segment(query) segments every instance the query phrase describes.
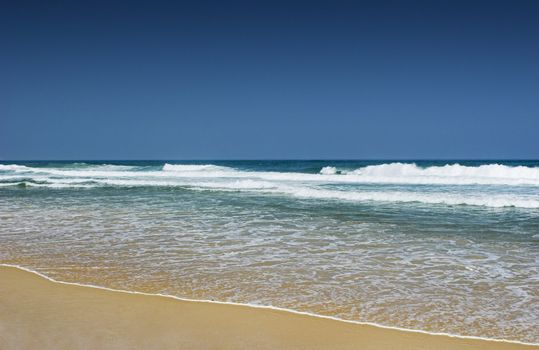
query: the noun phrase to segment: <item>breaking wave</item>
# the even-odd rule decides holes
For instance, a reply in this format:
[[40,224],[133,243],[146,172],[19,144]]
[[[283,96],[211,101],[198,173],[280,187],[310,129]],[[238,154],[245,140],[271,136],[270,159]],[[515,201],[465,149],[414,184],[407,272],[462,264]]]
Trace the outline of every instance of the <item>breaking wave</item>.
[[330,175],[337,174],[337,170],[336,167],[329,166],[325,166],[327,167],[323,167],[320,171],[320,174],[326,175]]
[[163,167],[163,171],[178,172],[187,172],[210,171],[232,171],[233,169],[228,167],[209,164],[198,165],[174,164],[170,164],[166,163]]
[[462,181],[480,181],[497,180],[501,183],[526,183],[539,184],[539,168],[535,167],[517,166],[513,167],[499,164],[489,164],[472,167],[458,164],[454,164],[442,166],[434,166],[423,168],[411,163],[391,163],[387,164],[368,166],[349,172],[349,173],[366,177],[391,178],[399,178],[404,179],[408,178],[459,179]]
[[125,165],[77,163],[55,167],[35,167],[16,164],[0,164],[0,187],[90,188],[111,186],[120,187],[177,187],[194,190],[245,191],[261,194],[285,195],[300,198],[325,200],[395,202],[414,202],[430,204],[465,205],[500,207],[539,208],[539,167],[513,166],[494,164],[467,166],[456,164],[441,166],[421,167],[413,163],[392,163],[366,166],[356,169],[340,169],[329,165],[321,168],[320,173],[311,173],[243,170],[225,166],[210,164],[165,164],[161,166],[147,166],[141,167]]

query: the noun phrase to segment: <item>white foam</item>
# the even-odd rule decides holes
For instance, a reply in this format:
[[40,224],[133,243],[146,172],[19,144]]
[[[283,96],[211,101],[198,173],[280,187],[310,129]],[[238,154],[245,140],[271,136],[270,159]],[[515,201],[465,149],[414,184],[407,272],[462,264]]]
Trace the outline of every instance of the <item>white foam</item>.
[[7,171],[43,173],[63,176],[84,177],[88,176],[111,177],[161,177],[248,178],[272,181],[336,183],[367,183],[455,185],[528,185],[539,186],[539,167],[511,166],[496,164],[483,165],[474,167],[455,164],[422,168],[412,163],[393,163],[369,166],[350,171],[344,171],[340,175],[335,167],[329,166],[323,167],[319,174],[285,172],[241,171],[229,167],[210,164],[195,165],[175,164],[166,164],[162,167],[162,171],[132,171],[133,167],[117,165],[98,165],[86,168],[37,168],[18,165],[0,165],[0,170]]
[[376,201],[379,202],[391,202],[435,204],[458,205],[468,205],[492,207],[511,207],[530,208],[532,209],[539,208],[539,199],[528,199],[510,195],[479,194],[469,195],[464,194],[438,193],[428,193],[397,191],[350,191],[328,190],[303,187],[304,188],[290,188],[280,189],[284,193],[303,198],[343,200],[347,201],[360,202]]
[[104,179],[95,181],[95,185],[77,182],[41,184],[26,183],[29,186],[59,188],[87,188],[99,186],[108,186],[132,187],[149,186],[177,187],[201,190],[238,191],[254,192],[263,194],[284,195],[307,199],[337,200],[353,202],[421,203],[426,204],[467,205],[491,207],[497,208],[506,207],[514,207],[534,209],[539,208],[539,199],[521,197],[513,195],[485,194],[437,193],[429,193],[398,191],[348,191],[321,189],[312,187],[281,185],[272,182],[249,180],[236,180],[228,182],[213,182],[187,181],[183,182],[173,181],[161,181],[137,179]]
[[103,164],[97,165],[90,164],[86,164],[85,170],[86,169],[89,171],[122,171],[131,170],[137,167],[132,166],[124,165]]
[[513,167],[499,164],[492,164],[476,166],[464,166],[459,164],[455,164],[440,166],[434,166],[423,168],[418,166],[414,163],[390,163],[363,167],[356,170],[348,172],[349,175],[356,175],[365,180],[374,182],[432,184],[496,184],[515,185],[522,184],[539,185],[539,167],[533,167],[517,166]]
[[214,171],[233,171],[233,169],[229,167],[213,165],[211,164],[196,165],[186,164],[170,164],[166,163],[163,167],[163,171],[178,172],[198,172],[203,171],[201,172]]
[[236,180],[238,181],[224,182],[199,182],[189,183],[188,187],[196,187],[204,189],[204,188],[217,189],[242,190],[254,190],[258,189],[262,190],[269,189],[278,189],[278,185],[274,183],[265,181],[247,180]]
[[[420,168],[416,164],[394,163],[368,166],[340,174],[335,167],[329,166],[322,168],[319,174],[284,172],[252,171],[243,171],[224,166],[209,164],[167,164],[161,170],[154,168],[140,168],[118,165],[92,165],[80,168],[37,168],[13,164],[9,165],[0,165],[0,181],[8,181],[1,186],[14,186],[21,183],[31,187],[72,188],[103,186],[158,186],[181,187],[205,190],[246,191],[285,195],[303,198],[355,201],[412,202],[432,204],[461,205],[473,205],[493,207],[506,207],[539,208],[539,195],[535,186],[539,186],[539,169],[521,166],[513,167],[497,164],[483,165],[475,167],[463,166],[458,164]],[[389,189],[382,187],[367,190],[347,185],[351,184],[394,184],[405,187],[401,190]],[[440,186],[473,185],[479,187],[462,191],[455,188],[450,191]],[[405,186],[419,184],[430,186],[428,191]],[[483,185],[503,186],[503,191],[498,189],[481,189]],[[337,185],[338,189],[330,188],[325,185]],[[518,185],[526,187],[510,187]]]
[[7,164],[0,164],[0,171],[17,171],[15,172],[22,171],[31,171],[32,169],[28,167],[21,165],[11,164],[5,165]]
[[321,169],[320,174],[327,175],[332,175],[337,173],[337,169],[334,167],[330,166],[326,166]]

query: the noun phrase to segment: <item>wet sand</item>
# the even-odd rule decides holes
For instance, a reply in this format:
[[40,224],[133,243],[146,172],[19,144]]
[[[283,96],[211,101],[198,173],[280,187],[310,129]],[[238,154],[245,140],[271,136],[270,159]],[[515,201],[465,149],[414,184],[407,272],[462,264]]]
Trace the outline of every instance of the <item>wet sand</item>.
[[0,266],[0,349],[222,349],[457,349],[461,350],[470,349],[539,349],[539,347],[513,343],[425,334],[350,323],[271,309],[203,302],[177,300],[169,297],[137,294],[53,282],[38,275],[15,267]]

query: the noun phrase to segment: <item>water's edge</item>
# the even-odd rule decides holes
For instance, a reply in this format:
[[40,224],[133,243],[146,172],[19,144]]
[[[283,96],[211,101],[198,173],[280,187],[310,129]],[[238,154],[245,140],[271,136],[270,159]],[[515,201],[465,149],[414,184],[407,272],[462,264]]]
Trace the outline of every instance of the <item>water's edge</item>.
[[374,323],[342,319],[337,317],[322,315],[290,309],[272,306],[243,303],[220,301],[200,299],[192,299],[171,295],[156,293],[149,293],[117,289],[94,285],[74,282],[69,282],[57,280],[37,271],[23,266],[11,264],[0,263],[0,267],[7,267],[16,268],[20,270],[34,274],[51,282],[65,285],[69,285],[104,290],[119,293],[124,293],[167,298],[189,302],[204,303],[239,306],[244,307],[275,310],[305,316],[325,319],[352,324],[363,325],[385,329],[396,330],[405,332],[416,333],[438,336],[442,336],[454,338],[480,340],[484,341],[499,342],[532,346],[539,346],[539,343],[533,343],[514,340],[491,338],[476,336],[470,336],[447,333],[439,332],[433,332],[417,329],[410,329]]

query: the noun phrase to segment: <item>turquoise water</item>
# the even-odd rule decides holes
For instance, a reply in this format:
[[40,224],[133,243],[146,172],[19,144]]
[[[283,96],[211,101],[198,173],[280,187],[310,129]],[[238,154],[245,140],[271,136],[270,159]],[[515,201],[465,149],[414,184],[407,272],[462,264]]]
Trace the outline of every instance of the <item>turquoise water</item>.
[[407,161],[214,161],[192,162],[156,161],[43,162],[0,162],[0,262],[20,264],[59,279],[125,289],[164,293],[185,297],[271,305],[349,319],[430,331],[539,342],[539,161]]

